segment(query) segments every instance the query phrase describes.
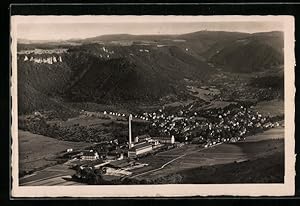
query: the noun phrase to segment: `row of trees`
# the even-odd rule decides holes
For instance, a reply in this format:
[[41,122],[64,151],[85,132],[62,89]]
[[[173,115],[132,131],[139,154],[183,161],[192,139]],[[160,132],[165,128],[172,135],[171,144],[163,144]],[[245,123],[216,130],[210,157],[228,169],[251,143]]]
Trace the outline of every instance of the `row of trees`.
[[[123,143],[127,141],[128,137],[128,123],[120,123],[113,121],[100,125],[94,126],[84,126],[77,124],[67,126],[59,123],[48,123],[46,119],[42,117],[35,117],[28,119],[19,119],[19,128],[23,130],[32,132],[33,133],[43,135],[62,140],[71,141],[99,142],[104,141],[110,141],[118,138],[119,143]],[[133,135],[139,135],[144,134],[149,132],[149,126],[143,122],[134,122]]]
[[19,128],[23,130],[32,132],[33,133],[43,135],[62,140],[69,141],[76,141],[95,142],[111,140],[108,135],[104,135],[102,130],[96,127],[80,126],[81,125],[71,126],[62,126],[56,123],[55,124],[51,124],[47,123],[44,119],[38,119],[36,120],[19,120]]

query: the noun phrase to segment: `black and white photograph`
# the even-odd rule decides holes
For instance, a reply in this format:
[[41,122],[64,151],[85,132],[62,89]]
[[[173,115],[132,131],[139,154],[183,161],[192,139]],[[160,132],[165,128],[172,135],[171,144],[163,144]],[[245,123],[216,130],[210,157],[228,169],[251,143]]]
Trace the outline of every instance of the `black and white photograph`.
[[105,197],[227,195],[260,196],[293,195],[295,170],[294,139],[294,22],[291,16],[38,16],[12,16],[12,77],[11,81],[12,87],[12,194],[17,197],[69,196],[80,197]]

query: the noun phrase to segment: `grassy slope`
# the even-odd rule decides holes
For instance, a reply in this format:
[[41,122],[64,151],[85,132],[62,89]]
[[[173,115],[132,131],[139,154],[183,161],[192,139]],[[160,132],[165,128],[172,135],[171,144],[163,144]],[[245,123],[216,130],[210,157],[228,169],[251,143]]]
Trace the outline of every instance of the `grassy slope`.
[[281,151],[265,157],[257,159],[244,162],[227,164],[221,165],[209,166],[187,170],[179,174],[183,177],[181,184],[196,184],[215,183],[219,184],[224,183],[274,183],[272,182],[278,183],[283,182],[284,174],[284,158],[283,151]]
[[[248,156],[249,160],[244,162],[233,163],[216,165],[210,166],[206,166],[190,169],[179,173],[183,178],[182,183],[254,183],[277,182],[283,182],[284,172],[284,143],[283,139],[276,140],[268,139],[270,140],[265,140],[253,142],[241,142],[236,144],[242,151],[242,152]],[[269,132],[265,135],[274,136],[274,132]],[[258,138],[261,136],[258,134]],[[217,147],[214,149],[218,149]]]
[[56,139],[40,135],[34,134],[26,131],[18,130],[19,146],[19,169],[22,173],[22,171],[27,171],[34,170],[39,168],[44,167],[50,164],[55,164],[55,159],[53,159],[57,154],[69,148],[77,149],[81,149],[90,145],[90,143],[80,142],[72,142],[56,140]]

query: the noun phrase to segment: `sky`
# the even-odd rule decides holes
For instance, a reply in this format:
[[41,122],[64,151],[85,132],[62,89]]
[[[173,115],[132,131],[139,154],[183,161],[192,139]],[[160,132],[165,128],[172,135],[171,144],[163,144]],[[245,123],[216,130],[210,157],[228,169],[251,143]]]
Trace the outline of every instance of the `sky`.
[[59,18],[38,19],[34,19],[26,21],[22,21],[17,24],[17,33],[18,39],[39,40],[61,40],[93,37],[101,35],[114,34],[132,34],[136,35],[149,34],[180,34],[194,32],[202,30],[223,31],[231,31],[252,33],[283,30],[283,23],[278,21],[255,21],[248,18],[247,21],[229,21],[225,19],[227,21],[218,20],[209,21],[207,18],[203,20],[195,18],[186,19],[180,18],[148,18],[113,18],[106,16],[106,18],[99,19],[95,18],[90,21],[88,20],[83,21],[79,18],[71,20],[71,19],[64,20]]

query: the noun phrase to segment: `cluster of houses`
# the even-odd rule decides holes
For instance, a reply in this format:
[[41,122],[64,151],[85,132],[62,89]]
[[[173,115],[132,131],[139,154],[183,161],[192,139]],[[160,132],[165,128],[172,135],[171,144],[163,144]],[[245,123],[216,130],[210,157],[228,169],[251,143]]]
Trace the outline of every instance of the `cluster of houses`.
[[[109,111],[110,112],[106,111],[103,111],[103,114],[106,115],[110,115],[118,117],[125,117],[128,116],[124,113]],[[148,121],[149,119],[149,118],[142,115],[134,115],[134,118],[137,119]],[[91,113],[90,111],[89,113]]]
[[[235,105],[231,105],[231,107],[222,108],[210,110],[206,110],[197,112],[191,110],[191,106],[186,106],[190,108],[183,108],[179,111],[172,114],[166,111],[162,108],[155,112],[145,112],[139,115],[130,116],[132,117],[129,121],[129,135],[127,156],[130,158],[134,158],[147,153],[151,152],[162,145],[167,144],[176,144],[174,136],[185,139],[180,140],[184,142],[197,142],[204,145],[204,147],[208,147],[227,142],[236,142],[244,139],[247,134],[255,130],[263,130],[274,127],[279,126],[277,122],[272,122],[269,118],[264,116],[257,112],[254,112],[243,106]],[[135,137],[134,141],[131,140],[131,120],[133,118],[138,118],[142,120],[150,121],[151,126],[160,131],[162,137],[155,137],[143,136]],[[123,113],[104,111],[102,115],[111,115],[119,117],[127,117],[127,115]]]
[[123,117],[127,116],[123,113],[114,112],[110,111],[111,112],[104,111],[103,114],[105,115],[109,114],[110,115],[121,117],[122,116]]
[[[81,160],[103,160],[111,163],[125,159],[129,160],[146,155],[153,152],[159,151],[161,147],[166,146],[179,147],[178,142],[175,142],[175,137],[185,136],[185,142],[190,142],[194,137],[192,135],[198,134],[197,139],[204,147],[209,147],[228,142],[236,142],[244,139],[246,134],[256,129],[265,129],[277,126],[279,124],[271,122],[271,120],[257,112],[254,112],[243,106],[233,105],[231,107],[209,110],[205,110],[201,112],[192,111],[190,106],[185,106],[188,108],[183,108],[175,113],[172,114],[160,108],[157,112],[144,112],[143,114],[134,116],[129,115],[129,122],[128,127],[129,135],[128,144],[122,145],[112,143],[119,149],[113,149],[106,152],[105,157],[101,154],[95,151],[85,151],[79,154]],[[138,136],[132,139],[131,128],[131,122],[134,117],[143,119],[144,120],[149,120],[152,126],[162,131],[165,135],[160,135],[160,137],[151,137],[147,135]],[[126,114],[122,113],[109,111],[110,112],[105,111],[102,113],[95,113],[100,115],[111,115],[119,117],[128,117]],[[93,116],[94,113],[86,113]]]
[[159,130],[162,135],[166,136],[170,136],[174,135],[181,138],[185,138],[185,141],[191,141],[195,138],[198,138],[200,143],[206,142],[209,147],[220,142],[235,142],[243,139],[247,134],[257,130],[263,130],[279,126],[278,122],[274,122],[269,118],[264,116],[257,112],[254,112],[245,107],[234,104],[225,108],[209,109],[197,112],[193,112],[191,106],[187,106],[178,112],[177,113],[167,112],[160,108],[157,112],[149,113],[143,113],[142,115],[144,119],[149,119],[152,127]]
[[101,112],[95,112],[85,111],[83,110],[79,113],[82,115],[89,117],[97,117],[102,118],[104,114],[105,115],[110,115],[119,117],[123,117],[127,116],[123,113],[111,112],[104,111],[103,113]]
[[111,112],[104,111],[100,113],[101,112],[94,112],[86,111],[82,110],[81,112],[81,116],[82,115],[89,117],[98,117],[100,118],[104,116],[102,115],[109,115],[119,117],[126,117],[126,114],[124,113],[115,112],[109,111]]
[[111,56],[112,58],[112,56],[115,52],[114,51],[110,51],[105,47],[103,45],[102,50],[104,53],[99,54],[100,59],[101,58],[105,58],[109,59]]
[[97,152],[96,150],[84,150],[75,152],[74,153],[72,148],[68,148],[70,149],[67,149],[67,154],[70,154],[69,157],[71,160],[88,161],[105,160],[105,162],[108,162],[118,160],[122,160],[124,157],[123,153],[119,151],[117,152],[116,150],[112,151],[110,151],[107,153],[106,154]]
[[26,55],[25,54],[23,61],[25,62],[27,61],[36,63],[41,64],[41,63],[48,64],[54,64],[60,62],[62,62],[62,57],[60,56],[51,56],[46,58],[38,57],[32,57],[34,56],[29,57]]

